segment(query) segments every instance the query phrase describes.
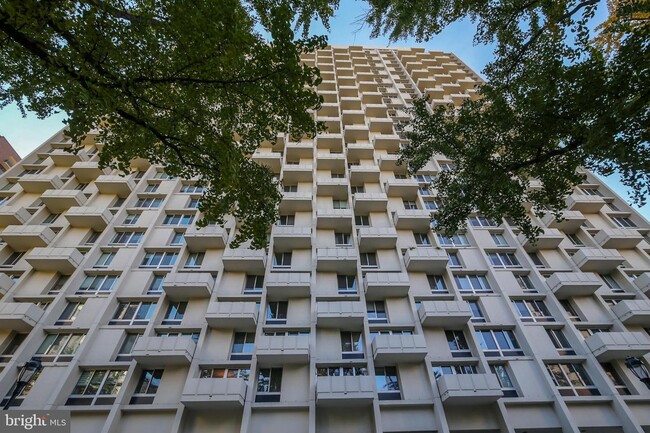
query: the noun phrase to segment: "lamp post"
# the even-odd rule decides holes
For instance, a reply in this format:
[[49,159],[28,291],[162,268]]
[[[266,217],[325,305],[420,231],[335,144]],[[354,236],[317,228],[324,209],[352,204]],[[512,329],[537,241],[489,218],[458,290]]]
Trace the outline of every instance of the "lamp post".
[[7,410],[21,393],[34,376],[40,371],[42,367],[41,360],[38,358],[32,358],[22,366],[19,373],[12,393],[6,404],[4,405],[3,410]]
[[650,389],[650,375],[647,368],[641,360],[635,357],[629,357],[625,359],[625,364],[632,373]]

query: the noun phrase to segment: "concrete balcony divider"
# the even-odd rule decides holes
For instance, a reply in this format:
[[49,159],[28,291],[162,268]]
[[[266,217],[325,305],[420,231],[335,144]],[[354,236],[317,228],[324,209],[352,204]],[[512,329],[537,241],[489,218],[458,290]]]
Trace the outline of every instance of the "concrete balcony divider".
[[25,255],[25,259],[36,271],[54,272],[58,272],[64,275],[70,275],[80,266],[84,256],[75,248],[59,247],[45,247],[43,248],[35,248]]
[[265,284],[268,296],[273,299],[283,299],[295,297],[307,297],[310,295],[311,275],[309,272],[271,272],[266,280]]
[[319,301],[317,304],[317,326],[321,327],[344,328],[357,328],[363,325],[363,322],[366,315],[366,306],[360,302],[356,301]]
[[133,359],[137,361],[141,366],[148,367],[190,365],[196,348],[196,345],[190,336],[179,336],[160,337],[156,336],[140,336],[133,348],[132,353]]
[[256,353],[258,361],[263,365],[282,364],[292,364],[305,363],[309,362],[309,336],[285,335],[283,336],[261,336],[256,343]]
[[624,359],[631,356],[636,357],[641,357],[650,352],[650,338],[645,332],[601,332],[592,335],[585,340],[588,347],[600,362],[607,362],[618,359]]
[[171,273],[166,276],[163,282],[162,287],[169,298],[173,300],[184,300],[202,298],[210,298],[214,287],[214,277],[209,273],[185,272],[183,273]]
[[558,299],[564,299],[568,297],[579,296],[591,296],[603,285],[603,281],[592,273],[570,272],[555,272],[546,282]]
[[603,248],[625,249],[635,248],[643,239],[643,237],[636,229],[611,228],[606,228],[601,230],[594,236],[594,240]]
[[436,382],[443,404],[448,405],[466,405],[468,406],[493,403],[503,396],[499,382],[495,374],[453,374],[441,376]]
[[208,307],[205,317],[209,326],[213,328],[232,328],[242,330],[254,330],[257,324],[259,309],[258,305],[254,302],[248,302],[242,301],[230,302],[221,301],[217,302],[211,302]]
[[580,248],[572,257],[572,259],[577,266],[584,272],[592,272],[607,273],[612,271],[626,260],[616,250],[592,248]]
[[464,301],[422,301],[420,306],[417,311],[421,322],[424,327],[443,327],[446,329],[462,329],[467,323],[471,319],[472,315],[466,302]]
[[247,385],[243,378],[190,378],[186,380],[180,401],[183,405],[191,409],[207,410],[214,409],[234,409],[243,407],[246,396]]
[[42,225],[12,225],[6,227],[0,234],[0,236],[5,243],[15,251],[25,251],[32,248],[48,246],[53,240],[56,235],[49,227]]
[[224,249],[227,243],[228,235],[227,231],[221,226],[212,225],[210,226],[202,227],[192,226],[187,229],[184,236],[185,242],[191,252],[202,252],[208,249]]
[[351,405],[371,405],[374,398],[374,384],[371,376],[323,376],[317,377],[316,386],[316,403],[321,406],[335,406],[339,405],[347,407]]
[[377,364],[382,365],[386,365],[404,362],[419,362],[425,359],[428,352],[425,340],[422,335],[377,335],[373,340],[371,346],[374,359]]
[[112,219],[113,215],[107,208],[79,206],[74,206],[69,208],[67,212],[64,215],[72,227],[100,229],[105,229]]
[[43,315],[44,311],[33,303],[25,302],[16,303],[12,302],[0,303],[0,328],[10,330],[21,332],[28,332],[36,325]]
[[449,262],[449,258],[445,250],[439,248],[425,247],[420,248],[412,248],[407,250],[404,256],[404,261],[408,271],[418,272],[441,273],[445,270]]

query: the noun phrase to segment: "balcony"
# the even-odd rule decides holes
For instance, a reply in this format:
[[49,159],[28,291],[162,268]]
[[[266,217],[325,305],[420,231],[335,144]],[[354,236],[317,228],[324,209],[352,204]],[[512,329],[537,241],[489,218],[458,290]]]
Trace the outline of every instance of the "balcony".
[[397,241],[397,233],[394,227],[360,227],[357,233],[358,237],[359,249],[366,251],[373,251],[379,249],[392,249],[396,247]]
[[557,248],[565,238],[565,237],[560,230],[552,228],[545,228],[541,234],[538,237],[537,241],[534,243],[527,239],[523,233],[518,235],[517,239],[527,252],[534,252],[540,250]]
[[602,280],[592,273],[570,272],[557,272],[547,279],[547,284],[558,299],[563,299],[576,296],[592,296],[603,284]]
[[344,127],[344,134],[347,145],[346,147],[347,151],[348,161],[355,161],[363,159],[370,160],[374,158],[374,147],[369,141],[368,128],[364,125],[352,125]]
[[344,273],[345,272],[355,272],[357,269],[357,262],[358,258],[356,250],[353,248],[317,248],[316,252],[317,258],[317,270],[319,271]]
[[243,407],[246,395],[247,385],[243,378],[187,378],[180,400],[183,405],[189,409],[202,410],[232,410]]
[[205,251],[208,249],[224,249],[227,243],[228,235],[227,231],[221,226],[212,225],[210,226],[202,227],[192,226],[187,228],[184,237],[185,242],[188,248],[192,252],[200,252]]
[[390,134],[388,135],[374,135],[373,141],[375,149],[380,150],[385,150],[392,153],[399,152],[400,148],[400,137],[396,134]]
[[0,298],[5,296],[9,289],[14,285],[14,281],[8,276],[4,273],[0,273]]
[[184,273],[173,273],[167,274],[163,282],[162,287],[169,298],[173,300],[184,300],[202,298],[210,298],[214,287],[214,277],[209,273],[186,272]]
[[19,178],[18,179],[18,183],[26,193],[36,193],[40,194],[49,189],[57,189],[62,187],[63,183],[58,175],[36,174],[26,174]]
[[370,131],[374,133],[383,134],[391,134],[394,132],[392,119],[388,118],[370,118],[368,122],[369,122]]
[[411,200],[417,198],[417,193],[419,189],[419,183],[414,179],[390,179],[385,182],[385,191],[389,197],[401,197],[402,199]]
[[367,272],[364,279],[364,290],[368,299],[382,299],[388,297],[396,297],[407,296],[410,286],[410,282],[407,273],[401,272],[390,273],[384,272]]
[[349,175],[351,184],[378,183],[380,178],[380,170],[378,166],[374,165],[358,165],[354,166],[351,166],[349,170]]
[[614,270],[625,261],[624,257],[619,254],[616,250],[591,248],[580,248],[572,257],[572,259],[582,272],[589,272],[608,273]]
[[266,280],[265,285],[268,297],[272,299],[283,299],[295,297],[310,297],[310,292],[311,274],[308,272],[271,272]]
[[101,230],[105,229],[112,219],[113,215],[107,208],[78,206],[74,206],[69,208],[67,212],[64,215],[72,227],[79,228],[91,228],[97,230]]
[[296,212],[310,212],[312,208],[312,192],[284,192],[279,207],[280,214],[292,214]]
[[360,328],[363,324],[364,319],[366,315],[366,306],[360,302],[354,301],[319,301],[317,304],[317,326],[325,328],[347,328],[356,329]]
[[438,248],[426,247],[416,248],[409,248],[405,253],[404,258],[405,264],[408,271],[417,272],[440,273],[446,269],[449,259],[447,253],[443,250]]
[[31,218],[31,214],[23,207],[19,206],[0,206],[0,226],[20,225],[24,224]]
[[648,326],[650,323],[650,301],[646,300],[624,300],[611,307],[611,311],[626,325],[637,325]]
[[399,155],[393,154],[389,154],[387,155],[383,155],[379,158],[378,163],[382,171],[386,171],[401,172],[402,174],[406,174],[406,168],[405,164],[399,165],[397,163],[399,159]]
[[574,211],[579,211],[583,213],[598,213],[605,204],[605,202],[602,197],[598,196],[591,195],[577,194],[572,194],[566,199],[567,209]]
[[646,296],[650,293],[650,272],[645,272],[647,273],[644,273],[638,277],[633,281],[636,286],[643,292],[647,295]]
[[39,247],[46,247],[51,243],[56,235],[49,227],[40,225],[12,225],[6,227],[0,234],[0,236],[6,243],[10,247],[15,251],[26,251],[32,248]]
[[317,153],[317,170],[326,170],[338,172],[343,172],[345,169],[345,158],[344,154],[330,153]]
[[499,381],[495,374],[453,374],[451,375],[444,375],[437,380],[437,385],[443,404],[448,405],[464,405],[468,406],[493,403],[500,399],[503,395]]
[[420,209],[405,209],[399,210],[393,213],[393,217],[395,226],[398,229],[412,230],[420,232],[427,231],[430,227],[431,219],[431,215],[428,210]]
[[388,199],[385,193],[356,193],[353,197],[353,206],[355,211],[360,214],[363,214],[371,212],[383,212],[387,210]]
[[41,195],[41,199],[50,212],[55,213],[62,213],[71,207],[83,205],[87,200],[87,199],[83,192],[78,190],[55,190],[47,190]]
[[256,328],[259,311],[258,305],[254,302],[246,302],[242,301],[230,302],[221,302],[211,302],[208,306],[205,318],[209,326],[213,328],[230,328],[244,330],[253,330]]
[[53,149],[48,155],[52,160],[55,166],[62,167],[69,167],[73,165],[78,162],[86,161],[89,159],[87,154],[83,151],[81,151],[74,153],[65,149]]
[[283,174],[282,178],[284,184],[295,184],[301,182],[311,182],[313,177],[313,168],[312,164],[286,164],[283,168]]
[[606,228],[601,230],[594,236],[594,240],[603,248],[622,249],[631,249],[636,247],[644,238],[638,231],[633,229],[613,228]]
[[352,227],[352,221],[353,213],[351,209],[317,209],[316,215],[317,217],[317,228],[328,229],[333,229],[341,231],[350,231]]
[[641,357],[650,352],[650,339],[646,333],[642,332],[601,332],[592,335],[585,340],[588,347],[597,359],[601,362],[608,362],[614,360],[623,360],[628,357]]
[[107,168],[103,169],[99,168],[98,162],[84,161],[82,162],[76,162],[71,166],[72,171],[79,182],[85,183],[89,183],[95,180],[98,176],[102,175],[106,175],[110,173],[110,169]]
[[348,180],[344,178],[342,179],[338,178],[330,179],[327,178],[323,179],[317,179],[317,194],[320,196],[331,196],[338,199],[343,199],[347,197],[348,191]]
[[256,343],[256,353],[259,365],[295,364],[308,363],[309,359],[309,336],[288,335],[283,336],[261,336]]
[[564,211],[562,215],[561,221],[555,218],[553,214],[549,212],[542,217],[542,221],[548,228],[555,228],[567,233],[573,233],[579,229],[582,224],[586,222],[586,218],[580,211]]
[[282,162],[282,154],[277,152],[255,152],[252,157],[253,161],[257,162],[259,164],[267,167],[271,169],[275,173],[280,173]]
[[312,231],[311,227],[289,226],[273,226],[272,231],[274,246],[289,250],[298,249],[306,249],[311,248],[311,239]]
[[466,302],[462,301],[422,301],[420,306],[417,311],[420,321],[424,327],[432,327],[450,329],[462,329],[467,323],[471,319],[472,315]]
[[323,376],[317,377],[316,386],[316,404],[320,406],[340,406],[347,409],[351,406],[366,405],[371,405],[374,399],[374,384],[371,376]]
[[175,336],[162,337],[152,336],[140,336],[133,348],[132,353],[132,357],[143,367],[148,367],[187,366],[191,363],[196,347],[196,345],[190,336],[182,336]]
[[57,247],[45,247],[43,248],[34,248],[25,256],[25,260],[31,265],[34,270],[48,272],[58,272],[64,275],[70,275],[79,267],[83,259],[83,255],[75,248]]
[[95,185],[101,194],[114,194],[121,198],[125,198],[132,192],[135,187],[135,181],[129,177],[125,177],[117,175],[100,175],[95,181]]
[[240,248],[234,249],[226,248],[222,259],[224,270],[236,272],[246,272],[252,274],[259,273],[263,273],[265,269],[266,259],[266,251],[263,249],[256,250],[245,248]]
[[3,303],[0,303],[0,328],[7,330],[11,330],[19,332],[29,332],[36,325],[43,315],[44,311],[33,303],[27,302],[13,303],[15,302],[7,302]]
[[418,362],[423,361],[428,352],[425,340],[422,335],[376,335],[373,340],[371,345],[373,355],[376,365],[387,365],[399,363]]

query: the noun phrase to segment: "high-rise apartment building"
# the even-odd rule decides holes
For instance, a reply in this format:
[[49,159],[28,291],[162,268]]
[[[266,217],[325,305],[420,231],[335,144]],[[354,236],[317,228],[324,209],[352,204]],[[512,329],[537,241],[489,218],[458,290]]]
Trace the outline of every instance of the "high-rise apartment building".
[[478,77],[453,54],[412,49],[380,49],[349,46],[324,49],[303,60],[321,69],[323,106],[316,115],[329,130],[312,140],[293,141],[284,137],[257,150],[252,158],[272,168],[284,183],[279,222],[271,228],[268,251],[228,247],[237,229],[235,222],[198,229],[200,188],[188,180],[170,178],[161,167],[137,161],[128,177],[97,167],[100,148],[90,134],[81,153],[68,154],[62,133],[54,137],[0,177],[0,294],[0,394],[9,396],[20,366],[33,357],[41,358],[43,367],[14,403],[22,409],[71,410],[73,433],[266,433],[377,433],[420,432],[597,433],[650,431],[650,390],[625,367],[625,357],[645,358],[650,350],[650,247],[647,221],[591,174],[568,198],[564,220],[535,219],[545,229],[537,244],[530,244],[509,221],[494,221],[475,214],[464,232],[451,237],[431,230],[430,221],[441,204],[427,185],[438,172],[452,168],[453,162],[437,156],[412,178],[396,163],[408,114],[404,110],[415,95],[430,94],[433,104],[472,98]]

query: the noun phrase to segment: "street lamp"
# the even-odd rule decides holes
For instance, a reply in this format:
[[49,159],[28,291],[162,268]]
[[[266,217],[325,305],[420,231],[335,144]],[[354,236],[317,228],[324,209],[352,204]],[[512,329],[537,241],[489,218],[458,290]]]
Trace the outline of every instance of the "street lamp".
[[646,367],[643,362],[639,359],[635,357],[629,357],[625,359],[625,364],[637,378],[641,381],[650,389],[650,375]]
[[32,358],[22,366],[19,373],[12,393],[6,404],[4,405],[3,410],[7,410],[15,400],[19,396],[26,386],[42,368],[41,360],[38,358]]

